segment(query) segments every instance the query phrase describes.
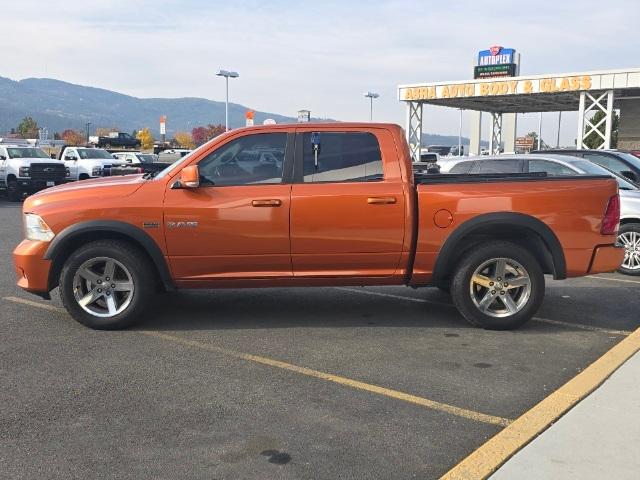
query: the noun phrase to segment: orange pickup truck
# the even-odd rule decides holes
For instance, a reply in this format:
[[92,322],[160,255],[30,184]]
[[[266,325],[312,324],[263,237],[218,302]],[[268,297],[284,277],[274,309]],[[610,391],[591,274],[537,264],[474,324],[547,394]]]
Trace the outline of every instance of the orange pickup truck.
[[390,124],[354,123],[322,123],[242,128],[219,136],[156,175],[151,174],[89,180],[51,188],[28,198],[24,204],[25,239],[15,248],[14,257],[18,286],[46,298],[58,285],[65,309],[79,322],[96,329],[124,328],[139,319],[157,291],[194,288],[238,288],[242,287],[380,285],[436,286],[449,291],[458,310],[472,324],[489,329],[515,329],[533,316],[544,298],[545,273],[559,279],[615,270],[621,263],[625,250],[614,246],[619,219],[619,199],[615,180],[596,176],[547,177],[542,174],[494,175],[435,175],[413,172],[408,147],[401,127]]

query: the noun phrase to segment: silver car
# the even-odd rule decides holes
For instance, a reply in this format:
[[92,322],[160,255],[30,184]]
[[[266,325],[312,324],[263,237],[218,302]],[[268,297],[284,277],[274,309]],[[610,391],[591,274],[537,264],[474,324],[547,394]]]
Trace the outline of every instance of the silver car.
[[443,159],[440,163],[441,173],[462,174],[513,173],[528,173],[543,172],[550,176],[579,175],[609,175],[615,178],[619,185],[621,204],[621,219],[618,240],[625,248],[625,258],[618,272],[629,275],[640,276],[640,187],[627,179],[601,166],[584,159],[565,155],[543,154],[531,154],[525,155],[508,154],[497,156],[486,156]]

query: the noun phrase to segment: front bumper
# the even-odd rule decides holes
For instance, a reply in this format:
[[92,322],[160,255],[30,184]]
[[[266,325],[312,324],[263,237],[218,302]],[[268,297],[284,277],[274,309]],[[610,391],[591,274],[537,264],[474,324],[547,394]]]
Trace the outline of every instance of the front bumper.
[[34,241],[25,239],[16,247],[13,253],[14,266],[16,274],[17,284],[19,287],[29,292],[41,295],[49,294],[49,277],[52,261],[43,259],[49,244],[48,242]]
[[590,274],[599,273],[612,272],[618,269],[624,260],[625,251],[624,247],[609,245],[604,246],[595,247],[589,271]]
[[67,182],[67,180],[41,180],[39,179],[35,180],[28,178],[18,178],[17,181],[18,189],[23,192],[33,193],[42,190],[46,188],[63,184]]

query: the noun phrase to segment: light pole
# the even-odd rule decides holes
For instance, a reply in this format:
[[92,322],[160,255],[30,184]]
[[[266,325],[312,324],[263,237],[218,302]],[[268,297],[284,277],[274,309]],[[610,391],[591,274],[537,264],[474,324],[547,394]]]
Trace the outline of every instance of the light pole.
[[238,78],[239,76],[238,72],[224,70],[220,70],[216,75],[218,76],[225,77],[226,87],[226,92],[225,113],[225,130],[229,132],[229,78]]
[[373,100],[380,97],[378,93],[371,92],[367,92],[363,94],[365,95],[364,96],[370,99],[370,121],[372,121],[373,111]]
[[89,138],[91,122],[87,122],[86,125],[86,143],[89,144]]

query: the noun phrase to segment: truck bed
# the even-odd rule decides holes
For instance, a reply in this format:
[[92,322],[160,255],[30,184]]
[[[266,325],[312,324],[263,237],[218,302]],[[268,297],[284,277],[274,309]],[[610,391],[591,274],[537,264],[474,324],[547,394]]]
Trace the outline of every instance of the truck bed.
[[[416,249],[412,284],[433,283],[436,263],[442,261],[441,255],[455,239],[455,235],[461,235],[475,225],[479,227],[477,235],[482,235],[481,224],[494,226],[504,222],[504,237],[517,236],[525,239],[537,237],[532,230],[534,222],[543,230],[547,230],[556,238],[564,253],[566,271],[559,274],[549,271],[559,278],[584,275],[588,273],[594,253],[594,245],[610,245],[615,243],[615,236],[600,234],[602,219],[609,199],[617,193],[617,183],[609,176],[548,176],[544,173],[522,174],[426,174],[416,173],[415,178],[419,216],[417,228]],[[446,253],[455,260],[464,255],[464,245],[459,245]],[[541,239],[545,244],[552,243],[550,239]]]

